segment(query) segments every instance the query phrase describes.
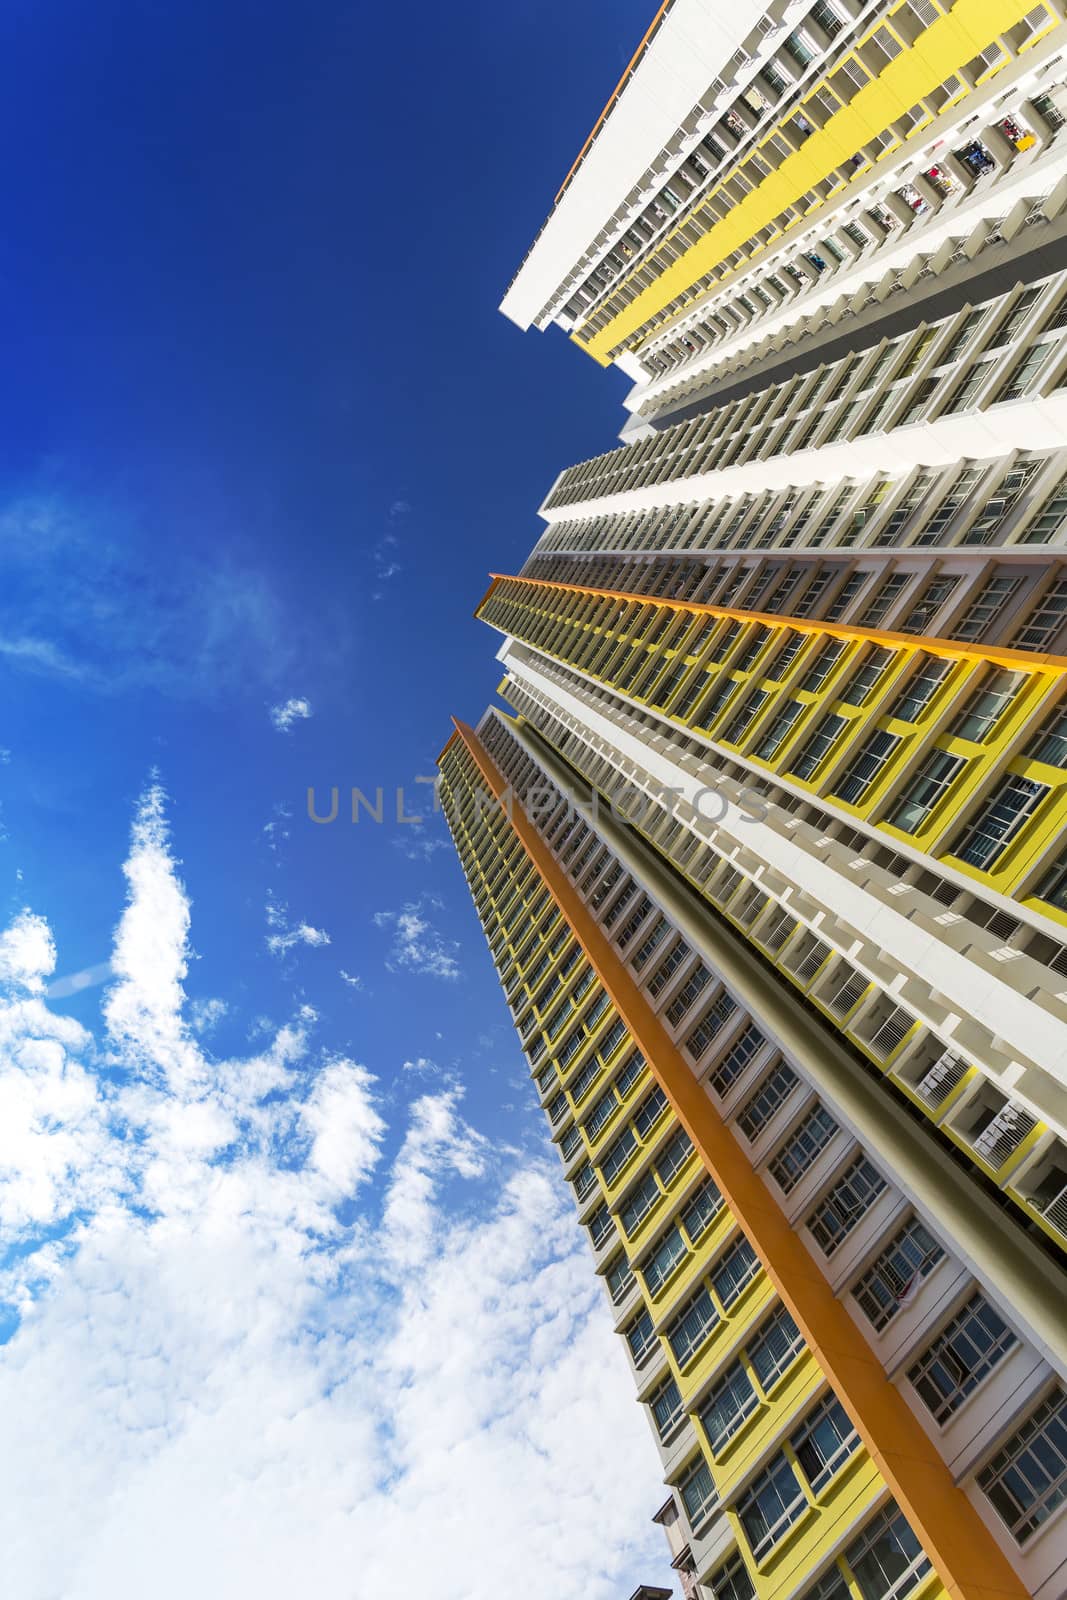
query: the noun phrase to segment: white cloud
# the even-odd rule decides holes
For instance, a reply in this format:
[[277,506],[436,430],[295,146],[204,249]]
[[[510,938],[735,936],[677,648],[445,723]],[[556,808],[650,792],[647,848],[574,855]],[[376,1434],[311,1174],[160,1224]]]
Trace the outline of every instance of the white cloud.
[[266,945],[272,955],[283,956],[297,945],[320,947],[331,944],[330,935],[324,930],[312,926],[305,922],[290,924],[288,920],[288,907],[275,901],[269,893],[265,910],[268,928],[274,930],[266,936]]
[[387,1259],[401,1270],[421,1267],[433,1252],[441,1220],[435,1203],[438,1178],[449,1170],[467,1179],[483,1175],[488,1142],[459,1119],[456,1110],[461,1091],[453,1089],[435,1096],[425,1095],[412,1105],[410,1125],[399,1153],[393,1163],[383,1210],[382,1242]]
[[0,936],[0,980],[35,994],[43,993],[45,986],[45,978],[55,969],[56,951],[49,927],[44,919],[24,909]]
[[269,713],[272,724],[277,731],[288,734],[297,721],[309,719],[313,714],[310,702],[304,697],[292,697],[287,700],[271,707]]
[[282,843],[290,838],[290,831],[286,824],[292,817],[292,810],[283,804],[277,802],[273,809],[275,814],[270,821],[263,826],[262,831],[268,850],[275,856],[279,856]]
[[188,963],[189,902],[169,850],[163,788],[156,782],[145,793],[138,806],[132,832],[132,848],[123,869],[127,880],[127,905],[116,931],[112,963],[117,982],[108,992],[103,1012],[119,1060],[150,1077],[161,1073],[173,1086],[194,1084],[203,1077],[202,1061],[181,1016]]
[[216,997],[192,1000],[188,1007],[190,1025],[196,1033],[202,1035],[213,1031],[229,1010],[226,1000]]
[[23,1600],[183,1600],[191,1591],[211,1600],[255,1592],[260,1600],[351,1600],[426,1587],[425,1551],[433,1550],[433,1599],[610,1600],[666,1570],[662,1544],[647,1521],[660,1496],[657,1461],[555,1167],[522,1165],[463,1121],[456,1089],[422,1096],[409,1108],[390,1157],[374,1080],[363,1065],[314,1049],[310,1006],[241,1060],[213,1059],[191,1033],[183,991],[190,909],[166,835],[160,790],[153,788],[139,807],[127,871],[129,898],[115,937],[116,984],[107,997],[103,1038],[51,1013],[34,987],[52,969],[51,935],[25,912],[0,945],[8,954],[0,997],[0,1293],[21,1317],[0,1370],[0,1527],[7,1591]]
[[365,988],[363,980],[360,976],[351,974],[343,968],[339,970],[339,974],[345,985],[357,991],[361,991]]
[[393,939],[385,964],[390,971],[406,970],[454,981],[460,976],[461,968],[458,960],[459,946],[458,942],[440,933],[429,920],[426,909],[440,909],[440,902],[430,897],[424,897],[418,901],[405,903],[398,911],[382,911],[375,914],[374,921],[377,926],[392,929]]
[[405,1059],[402,1064],[402,1071],[425,1075],[436,1075],[441,1071],[435,1061],[427,1057],[420,1056],[410,1059]]

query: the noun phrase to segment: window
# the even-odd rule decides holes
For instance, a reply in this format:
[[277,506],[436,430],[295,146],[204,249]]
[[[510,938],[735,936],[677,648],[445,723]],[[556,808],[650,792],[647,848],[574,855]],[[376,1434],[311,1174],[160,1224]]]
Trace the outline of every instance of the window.
[[568,1161],[578,1151],[582,1143],[581,1135],[578,1128],[572,1125],[563,1136],[560,1142],[560,1150],[564,1161]]
[[924,1279],[945,1254],[942,1248],[914,1214],[893,1237],[851,1289],[851,1294],[876,1331],[881,1331],[914,1296]]
[[625,1297],[634,1281],[633,1273],[625,1256],[621,1254],[610,1266],[605,1274],[605,1278],[612,1301],[617,1304]]
[[655,1165],[655,1169],[662,1185],[666,1190],[686,1164],[694,1149],[692,1142],[685,1130],[680,1127],[669,1139]]
[[949,365],[958,358],[988,315],[988,308],[979,308],[968,313],[949,342],[939,356],[939,365]]
[[643,1266],[642,1271],[649,1292],[654,1295],[658,1293],[687,1253],[688,1247],[685,1239],[676,1225],[672,1225]]
[[994,403],[1002,403],[1023,397],[1034,382],[1035,378],[1053,347],[1053,341],[1032,345],[1019,359],[1002,385],[992,397]]
[[620,1099],[624,1100],[641,1079],[647,1063],[640,1051],[635,1050],[623,1065],[615,1081],[615,1089]]
[[814,1163],[818,1156],[838,1131],[838,1126],[827,1109],[820,1104],[814,1107],[791,1134],[769,1164],[769,1172],[784,1193],[789,1193]]
[[1011,641],[1012,647],[1039,651],[1052,650],[1057,642],[1057,637],[1067,616],[1067,578],[1059,578],[1045,594],[1034,611]]
[[1033,891],[1035,896],[1061,909],[1067,910],[1067,851],[1063,851],[1049,866],[1038,881]]
[[664,1440],[684,1417],[681,1397],[673,1377],[668,1377],[652,1394],[649,1399],[649,1405],[659,1437]]
[[632,962],[635,970],[640,971],[670,930],[669,925],[666,921],[660,920],[656,926],[642,942],[632,957]]
[[827,609],[825,615],[825,620],[831,622],[838,621],[846,612],[859,592],[865,585],[870,575],[870,571],[861,571],[851,574]]
[[827,756],[840,734],[848,724],[846,719],[834,713],[824,717],[791,764],[790,770],[799,778],[806,779],[811,777]]
[[650,995],[656,997],[666,987],[670,980],[691,953],[690,947],[681,939],[671,950],[647,981],[647,985]]
[[1007,775],[989,796],[953,851],[962,860],[980,869],[988,869],[1036,810],[1049,790],[1047,786],[1017,775]]
[[724,1309],[728,1309],[760,1270],[760,1263],[747,1239],[741,1238],[724,1253],[711,1275],[711,1282]]
[[883,583],[858,618],[858,626],[875,628],[880,625],[889,611],[894,601],[911,580],[911,573],[892,573]]
[[839,1567],[835,1563],[804,1595],[802,1600],[853,1600],[852,1592]]
[[647,1309],[643,1309],[625,1330],[625,1336],[635,1363],[641,1364],[646,1358],[656,1344],[653,1320]]
[[[622,1022],[617,1020],[606,1032],[599,1043],[595,1055],[601,1067],[605,1067],[626,1036],[626,1029]],[[590,1024],[591,1012],[586,1019],[587,1024]]]
[[1019,536],[1018,542],[1025,544],[1043,544],[1051,542],[1060,531],[1067,516],[1067,481],[1061,479],[1059,484],[1038,515],[1029,522]]
[[832,791],[835,797],[846,803],[857,803],[880,776],[900,742],[900,737],[883,730],[876,730],[866,741],[851,761]]
[[648,1136],[668,1107],[667,1097],[662,1089],[657,1084],[648,1093],[636,1111],[633,1118],[633,1127],[639,1138],[646,1140]]
[[673,1028],[682,1020],[699,995],[711,980],[712,975],[703,963],[699,963],[685,982],[675,998],[667,1008],[665,1014],[668,1021]]
[[785,1456],[780,1456],[756,1478],[737,1503],[737,1511],[754,1557],[757,1561],[775,1544],[806,1510],[807,1503],[795,1474]]
[[625,1233],[631,1238],[660,1199],[660,1191],[653,1174],[649,1171],[642,1176],[628,1194],[619,1211],[619,1220]]
[[915,833],[921,828],[948,791],[965,762],[964,758],[936,749],[928,753],[886,818],[887,822],[904,832]]
[[790,1441],[800,1466],[813,1492],[818,1493],[860,1444],[859,1436],[836,1396],[828,1395],[808,1418],[802,1427],[793,1434]]
[[749,1141],[754,1141],[791,1093],[798,1081],[796,1075],[785,1061],[780,1060],[763,1080],[737,1116],[738,1126]]
[[717,1497],[710,1471],[706,1462],[701,1460],[690,1469],[678,1484],[679,1493],[693,1532],[695,1536],[708,1520],[717,1503]]
[[738,685],[738,681],[730,677],[716,687],[699,708],[693,719],[694,726],[709,729]]
[[1041,288],[1032,287],[1025,289],[993,334],[988,344],[988,349],[996,349],[1012,342],[1021,330],[1034,304],[1041,294]]
[[765,1322],[746,1353],[764,1392],[768,1392],[804,1348],[803,1337],[785,1306],[781,1307]]
[[719,1321],[718,1314],[706,1288],[701,1286],[666,1328],[666,1336],[671,1349],[680,1366],[684,1366],[701,1348]]
[[625,948],[637,931],[645,917],[652,910],[652,902],[643,894],[629,916],[616,933],[615,940],[620,949]]
[[638,1147],[637,1141],[631,1127],[625,1127],[611,1143],[599,1163],[602,1177],[605,1185],[613,1186]]
[[594,1059],[586,1064],[577,1075],[569,1087],[573,1100],[577,1104],[597,1081],[600,1076],[602,1066]]
[[1057,767],[1067,767],[1067,703],[1061,703],[1046,720],[1027,747],[1026,754],[1029,759],[1045,763]]
[[591,1164],[587,1161],[578,1168],[573,1177],[573,1183],[578,1201],[583,1202],[596,1189],[596,1177]]
[[714,1387],[699,1414],[701,1422],[707,1433],[712,1452],[718,1452],[739,1429],[744,1421],[759,1406],[759,1399],[743,1366],[736,1362]]
[[618,1102],[614,1089],[609,1088],[595,1103],[591,1109],[584,1125],[585,1135],[592,1143],[608,1124],[618,1108]]
[[995,670],[968,699],[951,729],[953,736],[980,743],[989,735],[1002,714],[1012,702],[1019,686],[1024,680],[1024,674],[1005,670]]
[[1016,1543],[1023,1544],[1067,1497],[1067,1397],[1061,1389],[1055,1389],[1005,1442],[978,1474],[977,1482],[1007,1526]]
[[681,1213],[680,1221],[691,1243],[695,1245],[711,1226],[723,1206],[723,1199],[713,1180],[709,1176],[702,1183]]
[[1016,1337],[981,1293],[976,1293],[933,1341],[918,1361],[908,1368],[907,1377],[938,1423],[945,1422],[1016,1343]]
[[709,1075],[708,1081],[717,1094],[724,1095],[728,1089],[741,1075],[751,1060],[765,1042],[764,1036],[754,1024],[749,1023],[719,1064]]
[[901,1600],[917,1586],[931,1569],[931,1564],[909,1524],[894,1503],[874,1517],[855,1542],[846,1548],[845,1556],[863,1600]]
[[914,722],[931,701],[954,665],[950,660],[937,658],[922,654],[918,669],[910,679],[899,696],[890,704],[888,716],[907,722]]
[[845,641],[834,640],[823,645],[801,681],[800,686],[802,690],[814,693],[820,689],[841,657],[845,647]]
[[736,1006],[732,998],[724,994],[719,997],[694,1030],[685,1041],[686,1049],[694,1060],[698,1059],[717,1034],[736,1010]]
[[806,1225],[825,1255],[831,1255],[855,1226],[885,1188],[885,1181],[866,1157],[861,1155],[849,1167],[820,1201],[806,1221]]
[[801,702],[789,701],[776,714],[754,747],[752,753],[756,757],[762,760],[771,760],[777,755],[805,708]]
[[594,1248],[599,1251],[611,1239],[615,1237],[615,1225],[606,1205],[604,1203],[592,1216],[587,1225],[590,1233]]
[[714,1572],[709,1580],[712,1593],[716,1600],[756,1600],[756,1592],[742,1558],[739,1553]]
[[928,633],[934,618],[958,587],[961,580],[957,578],[936,578],[929,583],[907,615],[898,625],[898,631],[906,633]]
[[966,410],[989,376],[996,358],[990,357],[974,364],[958,384],[945,407],[945,414],[953,414]]
[[721,736],[725,742],[736,743],[740,741],[754,721],[769,697],[767,692],[757,689],[747,699],[737,713],[728,724]]
[[997,621],[1006,609],[1021,580],[1006,576],[990,578],[952,629],[950,637],[972,643],[982,638],[993,622]]
[[858,707],[864,703],[881,677],[884,670],[892,658],[892,653],[885,648],[875,647],[865,658],[862,664],[850,677],[840,693],[840,698],[844,703]]

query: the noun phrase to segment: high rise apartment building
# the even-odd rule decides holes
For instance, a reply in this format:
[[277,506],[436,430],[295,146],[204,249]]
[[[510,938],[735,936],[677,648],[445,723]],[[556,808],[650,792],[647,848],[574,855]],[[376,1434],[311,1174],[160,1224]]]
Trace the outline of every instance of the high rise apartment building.
[[663,1520],[684,1592],[695,1600],[916,1600],[1067,1596],[1067,143],[1067,25],[1053,3],[855,4],[848,0],[755,7],[677,0],[662,10],[569,176],[503,303],[522,326],[559,324],[597,360],[618,362],[633,380],[621,446],[560,474],[540,510],[546,528],[520,573],[494,577],[478,614],[501,634],[502,709],[457,728],[441,757],[441,800],[671,1489]]

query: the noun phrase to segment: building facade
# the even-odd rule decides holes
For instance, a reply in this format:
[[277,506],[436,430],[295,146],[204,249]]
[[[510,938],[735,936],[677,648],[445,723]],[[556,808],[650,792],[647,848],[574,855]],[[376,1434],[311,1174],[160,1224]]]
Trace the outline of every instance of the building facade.
[[684,1592],[695,1600],[917,1600],[1067,1595],[1067,224],[1061,104],[1067,114],[1067,29],[1055,4],[816,1],[757,9],[680,0],[662,7],[503,301],[521,326],[559,324],[597,360],[618,362],[634,380],[620,447],[561,472],[540,510],[546,528],[520,573],[494,576],[478,614],[501,635],[502,707],[457,728],[441,756],[441,801],[671,1490],[662,1520]]

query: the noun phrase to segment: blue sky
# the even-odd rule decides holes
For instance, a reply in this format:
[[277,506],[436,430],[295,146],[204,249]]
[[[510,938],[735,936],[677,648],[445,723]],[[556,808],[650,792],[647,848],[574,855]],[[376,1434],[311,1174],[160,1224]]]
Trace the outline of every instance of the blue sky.
[[[537,535],[536,507],[559,467],[613,443],[624,384],[556,336],[520,335],[495,308],[574,153],[649,20],[650,0],[466,7],[97,4],[9,5],[0,19],[3,227],[0,298],[7,381],[0,392],[0,705],[0,1110],[0,1273],[7,1341],[0,1373],[14,1474],[2,1497],[24,1600],[189,1592],[229,1595],[252,1567],[268,1600],[313,1572],[325,1599],[383,1593],[386,1539],[413,1525],[440,1549],[440,1600],[513,1592],[608,1599],[664,1572],[656,1529],[657,1464],[596,1296],[444,828],[309,823],[305,790],[406,787],[412,811],[455,712],[475,719],[495,685],[494,637],[470,617],[490,569],[514,569]],[[509,1492],[480,1554],[443,1492],[468,1463],[480,1494]],[[206,1531],[156,1567],[176,1503]],[[45,1544],[26,1534],[40,1496],[54,1533]],[[499,1256],[503,1238],[524,1264],[510,1277]],[[419,1477],[424,1462],[448,1463],[439,1483]],[[273,1438],[267,1415],[299,1436]]]

